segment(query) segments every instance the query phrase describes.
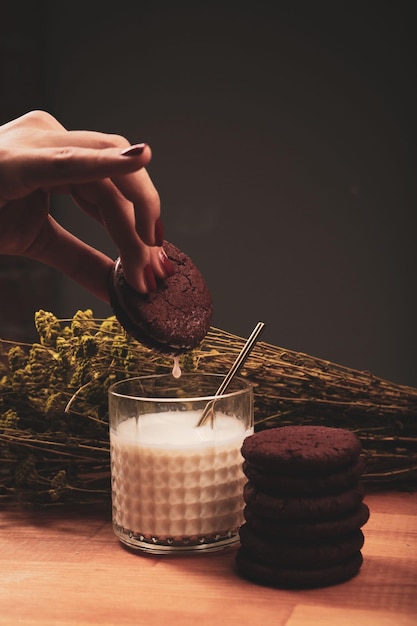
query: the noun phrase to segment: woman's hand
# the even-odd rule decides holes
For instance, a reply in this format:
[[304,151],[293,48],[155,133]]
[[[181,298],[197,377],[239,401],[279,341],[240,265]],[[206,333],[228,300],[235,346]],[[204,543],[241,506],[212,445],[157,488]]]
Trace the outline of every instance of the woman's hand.
[[102,299],[108,302],[107,279],[113,260],[74,236],[58,224],[49,213],[51,193],[70,194],[78,206],[105,227],[119,250],[126,278],[133,288],[143,293],[156,289],[156,278],[164,278],[173,271],[161,247],[163,239],[159,196],[145,169],[151,158],[151,149],[143,143],[132,146],[121,136],[89,131],[68,131],[50,114],[40,111],[34,111],[0,127],[0,254],[26,256],[51,266],[64,273]]

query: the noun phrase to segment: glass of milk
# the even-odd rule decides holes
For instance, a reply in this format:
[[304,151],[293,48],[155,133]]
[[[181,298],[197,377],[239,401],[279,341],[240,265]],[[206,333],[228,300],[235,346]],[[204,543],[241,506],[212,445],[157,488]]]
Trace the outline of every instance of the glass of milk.
[[[115,383],[109,390],[109,401],[113,529],[120,541],[133,548],[155,554],[209,551],[223,549],[239,540],[238,530],[243,521],[243,487],[246,479],[243,474],[241,448],[244,438],[253,433],[253,386],[243,378],[235,377],[222,395],[214,397],[224,377],[216,374],[186,373],[177,379],[170,374],[132,378]],[[214,410],[213,418],[201,426],[197,425],[205,407],[212,401]]]

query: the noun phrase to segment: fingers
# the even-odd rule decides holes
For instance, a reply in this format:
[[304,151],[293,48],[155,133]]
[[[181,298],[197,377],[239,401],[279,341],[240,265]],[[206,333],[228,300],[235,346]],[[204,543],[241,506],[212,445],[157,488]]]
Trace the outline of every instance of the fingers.
[[132,205],[109,178],[99,182],[87,183],[79,186],[71,192],[78,205],[86,212],[104,225],[118,249],[122,262],[126,280],[133,288],[141,293],[152,291],[156,288],[156,280],[169,276],[172,270],[168,261],[160,248],[147,246],[135,230],[135,213]]
[[109,303],[108,290],[108,277],[114,262],[110,258],[78,239],[58,224],[53,218],[49,216],[35,242],[25,255],[50,266],[65,274],[79,284],[104,301]]
[[150,287],[151,291],[154,284],[148,284],[146,269],[150,262],[150,249],[141,239],[135,229],[135,215],[132,205],[109,179],[98,183],[93,183],[87,186],[91,194],[95,194],[95,203],[98,207],[104,224],[107,230],[118,249],[122,262],[126,279],[133,288],[142,293],[147,293]]
[[2,160],[2,167],[0,173],[1,200],[5,201],[20,198],[38,189],[80,183],[128,173],[144,167],[151,160],[151,152],[149,146],[144,146],[142,153],[129,156],[124,155],[116,148],[101,150],[69,147],[65,148],[45,148],[26,150],[15,150]]
[[39,110],[34,110],[1,126],[2,137],[7,139],[11,144],[15,139],[15,144],[24,144],[26,148],[33,147],[59,147],[74,146],[101,149],[111,147],[118,147],[122,150],[130,145],[126,138],[120,135],[87,130],[68,130],[49,113]]
[[[63,273],[99,298],[108,303],[108,282],[109,274],[113,266],[113,260],[76,237],[67,231],[49,215],[36,240],[26,252],[26,256],[53,267]],[[143,244],[143,248],[137,248],[138,257],[129,254],[121,255],[126,280],[130,283],[133,277],[136,284],[132,286],[142,293],[156,290],[157,280],[165,278],[173,272],[169,262],[161,249],[155,247],[149,248]],[[138,265],[143,267],[142,271],[138,271]]]
[[143,241],[149,245],[161,245],[163,241],[163,235],[161,223],[159,219],[161,211],[159,195],[145,169],[141,169],[126,176],[116,176],[112,177],[113,182],[121,192],[133,205],[135,218],[133,226]]
[[[116,186],[133,205],[135,214],[135,222],[133,226],[147,245],[160,245],[163,240],[163,234],[161,224],[154,228],[160,215],[160,200],[159,195],[151,180],[147,171],[143,167],[128,171],[128,175],[124,172],[115,172],[111,177]],[[69,145],[89,147],[93,146],[98,150],[104,150],[114,143],[120,146],[122,155],[127,158],[134,158],[141,148],[142,144],[130,146],[124,138],[116,135],[111,135],[90,131],[70,131],[65,133],[55,133],[51,139],[56,146],[60,145],[64,147]],[[151,156],[149,147],[144,145],[149,151],[149,158],[145,165],[150,161]]]
[[[120,252],[127,280],[134,288],[143,293],[155,288],[155,279],[169,276],[170,269],[160,248],[153,249],[148,246],[160,246],[163,240],[159,196],[145,168],[151,158],[151,150],[145,143],[131,146],[124,137],[92,131],[68,131],[52,116],[42,111],[34,111],[1,127],[2,151],[2,166],[0,170],[0,209],[10,201],[23,199],[40,190],[70,193],[81,208],[105,226]],[[92,268],[107,268],[111,260],[91,248],[60,227],[53,219],[48,217],[41,231],[35,238],[30,252],[33,257],[62,271],[78,282],[88,280],[87,288],[94,293],[98,290],[101,298],[107,299],[107,290],[93,284],[82,269],[74,254],[93,262]]]
[[[36,209],[30,206],[29,197],[19,202],[28,205],[20,207],[26,215],[19,227],[20,234],[24,236],[19,248],[5,249],[3,253],[18,254],[31,258],[48,265],[63,273],[101,299],[108,303],[108,276],[113,264],[113,260],[71,234],[55,221],[47,212],[47,206],[45,205],[45,217],[36,225]],[[170,276],[171,268],[165,260],[165,256],[160,249],[155,247],[151,248],[139,241],[134,240],[126,248],[126,254],[122,255],[122,261],[127,268],[128,276],[134,287],[142,293],[146,293],[156,288],[156,280]],[[13,232],[10,228],[5,240],[14,239]],[[40,196],[38,209],[42,209],[42,199]],[[38,191],[38,196],[46,195]],[[31,222],[32,215],[35,221]]]
[[87,182],[111,178],[118,189],[133,205],[135,219],[131,225],[148,245],[162,244],[163,235],[159,221],[156,229],[157,221],[160,215],[160,203],[159,196],[148,174],[144,168],[151,159],[151,151],[148,145],[140,144],[126,153],[126,149],[110,148],[101,149],[77,147],[23,149],[10,151],[2,163],[0,171],[0,207],[8,201],[24,197],[37,189],[55,190],[61,193]]

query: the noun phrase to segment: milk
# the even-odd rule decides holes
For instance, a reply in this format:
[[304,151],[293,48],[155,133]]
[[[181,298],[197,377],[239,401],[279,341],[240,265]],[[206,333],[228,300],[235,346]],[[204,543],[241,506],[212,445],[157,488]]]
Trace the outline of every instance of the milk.
[[195,427],[201,415],[200,411],[171,411],[141,415],[138,419],[129,417],[110,430],[112,476],[113,518],[116,532],[126,537],[134,537],[144,541],[169,543],[193,541],[202,544],[235,534],[243,521],[243,486],[245,482],[242,466],[241,446],[245,437],[252,433],[236,417],[216,413],[214,429],[209,425]]

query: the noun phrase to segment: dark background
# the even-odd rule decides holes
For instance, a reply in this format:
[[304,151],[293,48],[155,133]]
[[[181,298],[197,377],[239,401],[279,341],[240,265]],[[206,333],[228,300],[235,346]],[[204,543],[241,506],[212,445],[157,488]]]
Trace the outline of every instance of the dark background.
[[[356,368],[402,383],[417,385],[416,280],[417,257],[416,234],[415,54],[416,2],[193,2],[73,2],[4,3],[1,24],[1,123],[38,106],[52,112],[68,129],[83,128],[123,134],[132,142],[147,141],[154,151],[149,171],[161,196],[165,236],[188,254],[206,277],[215,305],[214,325],[246,337],[259,319],[266,323],[263,340]],[[32,327],[33,311],[48,307],[62,317],[72,316],[77,309],[90,307],[98,317],[112,314],[109,308],[69,281],[48,270],[48,277],[31,281],[31,299],[15,294],[15,301],[24,325]],[[57,199],[54,214],[74,232],[115,257],[117,252],[104,233],[64,199]],[[42,270],[30,263],[16,272],[21,278]],[[0,270],[10,273],[18,261],[4,258]],[[8,321],[9,332],[20,330]]]

